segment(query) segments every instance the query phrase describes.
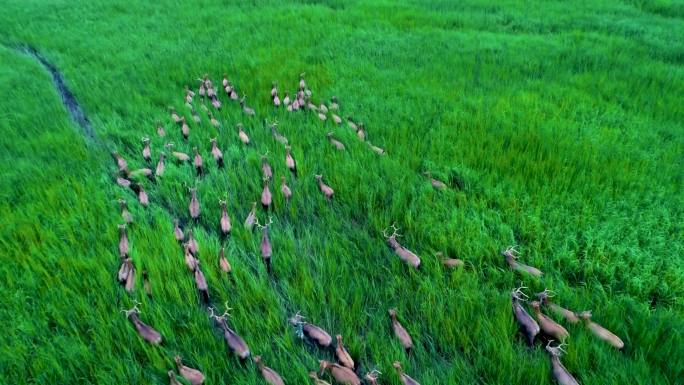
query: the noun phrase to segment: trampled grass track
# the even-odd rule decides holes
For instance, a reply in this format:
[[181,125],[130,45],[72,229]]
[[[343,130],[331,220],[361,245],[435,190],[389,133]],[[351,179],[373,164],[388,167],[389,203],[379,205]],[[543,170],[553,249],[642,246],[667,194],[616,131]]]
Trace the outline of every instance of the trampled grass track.
[[[481,300],[482,297],[489,297],[500,294],[499,290],[505,290],[511,285],[516,283],[517,279],[515,279],[510,282],[505,282],[505,279],[502,281],[501,277],[498,277],[496,271],[493,271],[487,266],[492,265],[496,266],[496,264],[498,257],[495,252],[497,248],[501,247],[501,244],[497,244],[497,242],[495,242],[488,247],[493,255],[490,260],[483,260],[480,258],[476,258],[476,264],[479,270],[476,278],[480,280],[485,279],[485,281],[491,280],[495,285],[494,290],[490,290],[492,289],[486,285],[483,287],[478,287],[476,283],[477,281],[472,277],[458,276],[459,282],[459,290],[453,291],[453,294],[458,295],[464,299],[465,306],[468,307],[469,302],[471,304],[475,301]],[[455,331],[457,328],[451,323],[452,328],[447,327],[443,330],[438,329],[440,325],[445,325],[445,322],[434,322],[433,325],[435,326],[428,325],[427,330],[434,326],[434,330],[436,333],[426,336],[425,335],[427,333],[418,333],[424,335],[424,339],[427,349],[426,348],[427,355],[419,353],[418,354],[417,362],[415,364],[414,370],[412,373],[423,371],[427,371],[422,377],[416,373],[416,375],[419,379],[423,380],[423,384],[430,380],[430,375],[434,375],[433,379],[439,379],[443,378],[441,374],[437,374],[433,372],[430,372],[431,368],[441,367],[440,361],[440,351],[445,352],[441,356],[444,357],[444,361],[450,361],[450,358],[453,358],[458,366],[459,359],[455,356],[453,356],[454,351],[450,349],[445,349],[444,345],[439,343],[439,333],[447,332],[447,333]],[[477,348],[472,348],[469,353],[468,349],[464,349],[463,347],[472,344],[471,340],[465,340],[469,342],[462,341],[463,335],[460,336],[462,342],[459,346],[459,350],[463,350],[463,355],[468,358],[472,358],[469,362],[470,365],[464,365],[463,370],[462,377],[460,381],[464,381],[468,379],[479,379],[483,382],[496,382],[496,376],[491,372],[485,369],[482,364],[483,363],[481,355],[486,355],[495,356],[498,349],[493,347],[489,350],[479,344],[488,344],[488,342],[507,343],[500,341],[488,341],[485,339],[478,339],[477,344]],[[489,197],[492,198],[488,200],[487,205],[493,204],[494,206],[490,208],[485,208],[484,214],[479,214],[487,218],[485,221],[490,221],[491,216],[491,212],[495,212],[501,209],[510,214],[509,210],[505,208],[510,202],[505,199]],[[376,322],[374,323],[381,332],[378,337],[382,337],[376,340],[376,344],[369,343],[369,345],[386,346],[386,341],[383,343],[382,341],[387,339],[386,323],[384,318],[382,318],[385,309],[379,309],[376,314],[380,322]],[[499,307],[503,309],[503,310],[497,313],[498,317],[502,320],[510,321],[510,314],[507,303],[506,298],[502,298],[495,301],[495,303],[488,303],[486,307]],[[510,372],[513,368],[509,366],[510,362],[500,357],[500,359],[492,360],[496,362],[497,368],[502,374],[509,373],[505,376],[510,376]],[[594,269],[591,273],[586,271],[578,270],[576,272],[581,272],[582,276],[573,276],[572,271],[570,276],[579,281],[585,280],[589,276],[592,274],[597,274],[600,279],[603,280],[602,276],[606,274],[606,273],[596,269]],[[578,366],[578,362],[589,362],[585,360],[589,357],[581,357],[582,352],[572,352],[572,350],[567,359],[570,360],[571,364],[575,363],[574,364],[576,368],[584,366],[580,364]],[[545,368],[544,361],[539,360],[538,365],[534,366],[535,370],[541,382],[545,383],[548,379],[548,373],[544,371]],[[580,299],[572,295],[572,291],[567,290],[562,294],[563,298],[570,296],[570,301],[574,303],[572,305],[585,306],[588,301],[586,301],[586,298]],[[600,344],[593,344],[591,340],[583,340],[581,336],[579,341],[573,341],[573,344],[575,347],[581,344],[587,344],[593,347],[591,351],[594,353],[600,353],[602,350]],[[413,240],[412,245],[417,244],[420,249],[420,244],[442,244],[442,242],[436,242],[426,239],[425,235],[419,234]],[[632,323],[629,327],[629,331],[624,334],[635,339],[640,338],[638,335],[639,326]],[[601,375],[597,372],[593,372],[592,370],[591,374],[583,373],[578,373],[580,378],[583,380],[582,382],[592,381],[591,376]],[[472,285],[474,284],[480,289],[477,296],[472,296],[472,291],[470,294],[466,294],[469,284],[473,287]],[[403,270],[401,266],[396,266],[396,268],[390,266],[390,270],[391,274],[399,274],[400,278]],[[628,353],[629,358],[628,362],[638,361],[637,357],[639,353],[633,351]],[[619,303],[621,304],[616,304],[611,308],[607,309],[606,312],[608,312],[619,309],[625,309],[625,303]],[[374,227],[378,228],[385,225],[390,218],[382,218],[382,221],[378,220],[378,223],[374,223]],[[522,233],[514,238],[518,240],[526,238],[524,237],[529,237],[529,233],[527,231],[523,231]],[[129,333],[132,331],[126,328],[129,326],[122,323],[121,326],[123,333]],[[385,246],[376,243],[378,242],[369,242],[372,246],[372,248],[381,248]],[[607,367],[611,367],[616,369],[616,363],[621,361],[617,361],[609,360],[613,365],[606,365]],[[508,327],[504,328],[508,333],[512,332],[511,336],[515,335],[514,329]],[[413,285],[420,282],[412,280],[410,276],[408,282],[409,286]],[[176,200],[179,202],[184,202],[186,196],[179,194],[179,199]],[[448,335],[446,336],[442,336],[442,341],[449,341],[453,339]],[[591,246],[591,242],[595,242],[595,239],[588,238],[584,241],[588,243],[586,244]],[[431,221],[433,227],[437,227],[437,225],[445,221]],[[341,248],[344,250],[352,247],[346,243],[343,243]],[[430,340],[435,340],[434,349],[429,349]],[[446,229],[445,234],[452,234],[459,233],[452,230]],[[164,228],[162,225],[158,230],[160,234],[164,231],[168,231],[168,228]],[[327,325],[334,324],[335,321],[329,320],[322,323]],[[435,277],[431,274],[437,272],[433,270],[428,270],[427,274],[428,274],[433,278]],[[392,260],[388,252],[383,255],[387,257],[386,261],[390,261]],[[484,335],[499,335],[495,330],[491,330],[492,334],[486,333]],[[395,284],[395,287],[401,287],[403,286],[396,281],[389,284]],[[258,262],[253,264],[254,271],[258,271]],[[501,237],[497,234],[493,234],[495,238],[504,239],[508,237]],[[655,313],[661,315],[655,318],[656,319],[663,320],[662,313]],[[339,307],[334,304],[330,305],[330,307],[334,309],[339,309]],[[385,355],[378,352],[374,355],[377,357],[381,357]],[[662,349],[666,350],[668,345],[659,344],[662,348]],[[606,376],[602,377],[603,383],[610,382],[607,380]],[[449,309],[454,304],[446,304],[445,309]],[[191,286],[186,285],[184,289],[192,290]],[[542,266],[547,273],[549,269],[543,264]],[[448,312],[448,314],[452,314],[457,315],[459,312]],[[358,323],[358,320],[347,320],[351,323],[355,322]],[[453,250],[459,250],[461,248],[453,246]],[[395,212],[397,211],[392,207],[388,210]],[[527,364],[523,363],[521,368],[526,368]],[[554,284],[560,284],[558,280],[554,280]],[[514,229],[519,226],[517,223],[513,225]],[[107,280],[111,280],[111,277],[102,277]],[[580,290],[585,295],[587,294],[586,290]],[[632,344],[634,345],[643,346],[648,344]],[[214,362],[211,363],[204,363],[210,365],[213,363],[213,365],[218,365]],[[465,231],[468,235],[472,235],[470,231]],[[663,332],[663,330],[667,330],[661,327],[659,332]],[[408,313],[417,314],[415,311],[410,311]],[[218,346],[216,351],[221,351],[220,346]],[[182,318],[182,311],[179,317],[173,317],[176,318]],[[421,331],[423,331],[427,328],[420,327]],[[481,334],[475,333],[476,336],[484,336]],[[473,183],[473,179],[470,179],[471,187]],[[113,207],[108,207],[109,211],[113,210]],[[523,369],[523,373],[527,373],[527,369]],[[434,296],[435,293],[431,291],[430,295]],[[298,290],[293,290],[290,292],[296,293]],[[461,322],[454,322],[458,324],[463,324],[462,320]],[[573,336],[579,334],[579,330],[577,333],[573,333]],[[595,359],[596,355],[592,353],[592,357]],[[615,372],[610,372],[610,375],[615,375]],[[455,378],[453,378],[453,382],[459,381]],[[514,239],[509,238],[505,241],[510,241]],[[477,239],[477,237],[468,237],[472,239]],[[73,369],[67,372],[69,373],[73,373]],[[514,139],[513,146],[517,145]],[[678,328],[675,326],[675,335]],[[407,279],[402,277],[399,281]],[[608,287],[612,287],[615,285],[613,283]],[[385,191],[385,194],[377,194],[380,195],[388,195]],[[639,365],[635,362],[634,364],[628,364],[631,365]],[[535,258],[531,256],[531,260],[535,260]],[[654,358],[654,356],[650,356],[650,360]],[[627,365],[623,361],[623,363],[619,365]],[[311,191],[310,193],[315,194],[315,191]],[[317,231],[314,229],[310,229],[310,231]],[[615,329],[612,324],[610,328]],[[176,87],[175,92],[180,88]],[[516,218],[514,221],[515,222],[519,221]],[[435,292],[440,292],[440,290],[435,290]],[[459,309],[459,311],[464,311],[464,309]],[[190,344],[190,346],[195,346],[195,344]],[[517,345],[518,343],[514,341],[514,344]],[[343,103],[344,102],[345,98],[342,98]],[[131,140],[131,146],[134,142]],[[360,286],[364,286],[368,284],[363,284]],[[675,359],[677,358],[677,355],[674,355]],[[342,259],[347,258],[345,255]],[[386,191],[392,190],[388,188]],[[422,221],[417,221],[415,222],[419,223]],[[164,225],[168,225],[168,223],[164,223]],[[360,252],[364,248],[360,248]],[[535,262],[539,262],[538,258]],[[370,320],[370,316],[366,319]],[[602,359],[606,359],[606,357],[602,357]],[[474,188],[479,189],[479,186]],[[339,206],[334,209],[339,209]],[[301,289],[301,287],[297,287],[299,288],[294,289]],[[491,328],[491,325],[486,327]],[[392,378],[387,378],[388,381]],[[578,353],[580,357],[576,356]],[[275,367],[277,365],[270,365]],[[152,130],[149,128],[147,131]],[[315,87],[316,90],[319,87]],[[254,188],[252,185],[252,191]],[[510,186],[506,187],[510,189]],[[318,234],[319,237],[322,234]],[[154,241],[160,241],[159,239]],[[345,297],[342,294],[341,297]],[[472,310],[472,306],[469,308]],[[633,307],[632,310],[636,310]],[[199,314],[198,317],[202,317]],[[618,334],[622,334],[619,331]],[[348,333],[342,333],[346,335]],[[668,368],[665,365],[664,368]],[[514,383],[517,380],[513,380]],[[428,319],[428,324],[430,323]],[[600,368],[595,368],[598,370]],[[674,245],[677,247],[677,244]],[[595,286],[592,287],[595,289]],[[574,371],[577,373],[577,370]],[[393,194],[389,194],[390,196]],[[239,216],[239,214],[235,216]],[[522,228],[524,229],[524,225]],[[676,232],[673,234],[677,234]],[[509,273],[505,273],[506,275]],[[336,294],[340,294],[339,292]],[[441,299],[437,299],[438,301]],[[571,333],[573,332],[571,329]],[[632,337],[636,335],[636,337]],[[642,338],[642,342],[644,341]]]

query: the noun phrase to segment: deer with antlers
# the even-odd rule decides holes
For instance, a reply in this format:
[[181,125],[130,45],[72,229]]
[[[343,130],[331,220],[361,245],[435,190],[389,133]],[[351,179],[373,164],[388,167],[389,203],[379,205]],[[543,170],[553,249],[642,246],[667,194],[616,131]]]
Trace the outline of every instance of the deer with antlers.
[[151,344],[156,345],[160,344],[162,341],[162,337],[160,333],[150,326],[141,321],[139,317],[140,311],[138,307],[141,303],[136,301],[132,309],[126,310],[122,310],[125,314],[127,318],[134,326],[138,334],[146,341]]
[[562,343],[555,347],[551,346],[553,340],[549,340],[545,348],[549,354],[551,358],[552,368],[552,372],[554,377],[560,385],[579,385],[579,384],[568,370],[564,366],[560,360],[560,356],[565,352],[562,347],[567,344]]
[[540,327],[537,323],[524,308],[521,303],[521,302],[526,300],[527,296],[522,290],[527,287],[521,286],[511,292],[512,307],[515,318],[520,327],[521,330],[525,336],[529,346],[533,346],[535,338],[540,331]]
[[569,335],[568,331],[549,317],[542,313],[540,307],[541,305],[539,301],[533,301],[529,303],[533,310],[536,317],[541,330],[543,333],[556,339],[561,341],[561,342],[565,340]]
[[224,164],[223,161],[223,154],[221,150],[218,147],[216,138],[212,138],[210,139],[211,147],[211,153],[217,164],[218,168],[222,168]]
[[262,258],[270,275],[271,271],[271,264],[272,248],[269,237],[269,228],[272,223],[272,219],[273,218],[269,217],[269,222],[263,225],[261,225],[256,219],[256,224],[258,228],[262,230],[262,236],[260,246],[260,250]]
[[378,370],[374,369],[364,375],[364,379],[370,383],[372,385],[377,385],[377,380],[382,373]]
[[388,228],[383,230],[383,235],[387,240],[388,245],[400,259],[414,268],[418,269],[421,263],[421,259],[413,252],[409,250],[400,244],[396,239],[402,235],[399,232],[399,228],[394,224],[393,224],[390,226],[393,230],[392,234],[388,235],[387,232]]
[[554,296],[552,291],[545,289],[544,291],[536,294],[541,304],[549,308],[557,314],[561,315],[567,321],[573,324],[579,323],[579,318],[576,313],[570,310],[564,308],[556,304],[549,301],[549,297],[550,298]]
[[189,212],[192,219],[196,221],[199,219],[200,213],[200,205],[197,196],[197,188],[195,187],[190,187],[189,189],[188,187],[190,194],[191,192],[191,200],[189,206]]
[[223,332],[225,340],[230,350],[242,360],[246,359],[250,356],[250,352],[249,348],[242,338],[233,330],[227,325],[227,318],[231,309],[225,302],[226,311],[222,315],[218,316],[214,314],[214,308],[209,307],[210,314],[210,318],[216,321]]
[[523,264],[517,261],[519,254],[513,245],[500,253],[505,257],[505,258],[511,269],[523,272],[532,275],[536,277],[540,277],[544,274],[540,270],[534,267]]
[[361,381],[353,370],[341,365],[335,363],[331,363],[325,360],[320,361],[320,368],[321,376],[327,369],[334,379],[339,383],[345,385],[360,385]]
[[399,340],[401,344],[407,351],[413,348],[413,344],[412,339],[408,332],[398,320],[397,317],[397,313],[396,309],[389,309],[388,313],[391,319],[391,323],[393,331],[395,335]]
[[321,191],[328,201],[332,200],[334,194],[334,190],[328,185],[324,183],[322,179],[322,175],[315,175],[315,178],[319,186],[320,191]]
[[177,355],[173,358],[177,366],[179,374],[192,385],[200,385],[205,382],[205,377],[203,373],[196,369],[186,366],[182,364],[182,360],[180,356]]
[[281,377],[276,371],[269,367],[265,366],[262,360],[261,356],[258,355],[253,357],[253,361],[256,363],[260,370],[262,376],[267,383],[271,385],[284,385],[284,382]]
[[622,349],[624,346],[624,342],[616,335],[604,327],[592,321],[591,322],[592,312],[590,311],[584,311],[577,314],[580,319],[584,320],[585,325],[594,335],[618,349]]
[[295,327],[296,335],[302,339],[307,338],[311,341],[315,342],[318,346],[325,348],[329,347],[332,343],[332,337],[323,329],[310,323],[304,321],[304,317],[298,311],[294,316],[289,319],[290,323]]
[[268,211],[271,206],[272,202],[272,196],[269,185],[270,179],[271,178],[263,178],[263,183],[264,185],[261,196],[261,202],[262,206],[265,211]]

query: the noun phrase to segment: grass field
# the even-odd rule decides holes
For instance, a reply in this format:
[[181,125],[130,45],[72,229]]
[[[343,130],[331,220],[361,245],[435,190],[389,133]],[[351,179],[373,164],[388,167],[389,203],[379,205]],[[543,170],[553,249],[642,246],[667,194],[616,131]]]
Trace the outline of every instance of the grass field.
[[[207,375],[207,383],[265,384],[253,362],[243,363],[230,354],[202,304],[172,232],[174,215],[188,221],[188,185],[197,185],[203,214],[194,228],[213,305],[233,307],[229,323],[287,384],[312,383],[306,374],[334,355],[300,341],[287,319],[298,311],[333,335],[341,333],[362,374],[377,367],[381,384],[401,384],[391,362],[397,360],[420,384],[553,384],[549,359],[542,345],[527,348],[511,311],[510,290],[524,283],[529,295],[547,288],[556,291],[555,302],[574,310],[593,310],[593,319],[622,338],[626,346],[621,352],[596,338],[583,326],[565,324],[571,336],[562,362],[581,384],[678,384],[684,376],[684,5],[679,1],[540,2],[536,5],[501,1],[327,2],[187,2],[125,3],[9,0],[0,11],[0,150],[0,281],[3,295],[0,310],[0,384],[166,384],[175,354]],[[143,167],[140,137],[150,136],[154,163],[168,140],[187,153],[198,145],[207,166],[207,175],[198,180],[190,166],[169,162],[164,177],[142,182],[151,199],[150,208],[140,206],[132,192],[114,184],[115,163],[108,152],[118,149],[133,169]],[[217,84],[225,72],[257,113],[250,119],[217,87],[224,107],[216,114],[224,127],[214,129],[202,111],[202,124],[191,123],[190,140],[184,141],[166,109],[171,105],[190,118],[183,104],[184,84],[195,88],[204,72]],[[342,116],[365,122],[368,139],[388,152],[377,156],[346,126],[320,121],[315,114],[273,108],[268,97],[272,80],[282,91],[295,91],[302,71],[317,102],[338,96]],[[267,152],[274,171],[272,224],[273,272],[269,277],[259,255],[260,235],[243,230],[241,223],[262,191],[260,154]],[[131,295],[117,283],[119,198],[126,199],[135,220],[129,227],[132,259],[139,271],[148,270],[154,297],[146,298],[140,281]],[[59,70],[92,124],[96,138],[88,138],[70,118],[47,70],[34,58],[16,47],[32,46]],[[389,250],[381,232],[394,222],[401,228],[400,242],[423,258],[420,270],[411,269]],[[141,318],[164,335],[162,346],[146,345],[120,311],[130,307],[140,300]],[[285,167],[283,146],[273,140],[264,120],[277,120],[298,162],[298,178],[292,178]],[[517,244],[522,262],[540,268],[545,274],[539,279],[511,271],[499,251]],[[387,311],[394,306],[417,346],[407,354],[393,335]],[[224,241],[218,235],[219,200],[227,196],[234,232]],[[209,153],[209,137],[217,137],[227,165],[218,170]],[[233,270],[233,281],[220,274],[217,252],[224,244]],[[434,254],[438,251],[467,262],[464,268],[447,271]],[[315,173],[336,190],[329,204],[317,189]],[[295,195],[286,207],[278,189],[284,174]],[[254,145],[242,147],[234,126],[242,121]],[[422,173],[426,171],[450,185],[446,191],[434,190]],[[347,147],[337,152],[325,138],[331,130]],[[167,138],[156,136],[157,120],[165,124]]]

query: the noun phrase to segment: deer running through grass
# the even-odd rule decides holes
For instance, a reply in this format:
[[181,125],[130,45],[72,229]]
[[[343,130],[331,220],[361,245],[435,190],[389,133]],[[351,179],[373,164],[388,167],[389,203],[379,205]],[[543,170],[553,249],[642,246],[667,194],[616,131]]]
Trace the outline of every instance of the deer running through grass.
[[511,269],[527,273],[536,277],[540,277],[544,274],[540,270],[534,267],[523,264],[517,261],[519,254],[513,245],[500,253],[505,257],[505,258]]
[[579,323],[579,318],[576,313],[570,310],[564,308],[556,304],[549,301],[549,298],[553,297],[553,292],[547,289],[542,292],[536,294],[541,304],[549,308],[557,314],[558,314],[565,318],[565,320],[573,324]]
[[249,348],[243,339],[227,325],[227,318],[231,309],[225,303],[226,310],[222,315],[218,316],[214,314],[214,308],[209,307],[210,314],[210,318],[216,321],[223,332],[224,338],[230,350],[243,361],[250,356],[250,352]]
[[173,358],[177,366],[179,374],[185,379],[192,385],[200,385],[205,382],[205,377],[203,373],[197,369],[191,368],[182,364],[182,359],[178,355]]
[[329,347],[332,343],[332,337],[323,329],[310,323],[304,321],[304,317],[298,311],[294,316],[289,319],[290,323],[295,327],[296,335],[302,339],[306,338],[310,341],[315,342],[319,346],[325,348]]
[[320,191],[321,191],[328,201],[332,200],[334,194],[334,190],[328,185],[324,183],[322,179],[322,175],[315,175],[315,178],[319,186]]
[[387,233],[388,228],[382,231],[383,235],[387,240],[388,245],[400,259],[414,268],[418,269],[421,263],[421,259],[414,253],[403,246],[397,241],[397,237],[402,235],[398,233],[399,229],[394,223],[390,226],[393,231],[389,236]]
[[260,252],[263,260],[266,266],[267,272],[269,275],[271,272],[271,264],[272,248],[269,237],[269,226],[273,223],[271,217],[269,217],[269,222],[263,225],[261,225],[256,219],[256,224],[258,228],[262,230],[262,236],[260,244]]
[[552,337],[562,342],[566,339],[569,335],[568,331],[549,317],[542,313],[540,307],[541,305],[539,301],[533,301],[529,303],[533,309],[534,313],[539,325],[542,332],[548,336]]
[[401,366],[401,365],[398,361],[394,361],[393,366],[397,372],[403,385],[420,385],[417,381],[405,373],[404,372]]
[[262,376],[267,383],[271,385],[284,385],[284,382],[279,374],[274,370],[269,367],[265,366],[262,360],[261,356],[258,355],[253,357],[253,361],[257,364],[262,375]]
[[565,352],[561,347],[566,344],[562,343],[555,347],[551,346],[553,340],[549,340],[545,348],[549,354],[551,358],[552,368],[552,372],[554,377],[557,381],[559,385],[579,385],[579,384],[568,370],[563,365],[560,360],[560,356]]
[[411,337],[408,332],[398,320],[397,317],[397,313],[396,309],[389,309],[388,313],[391,319],[391,323],[393,331],[395,335],[400,342],[404,349],[408,351],[412,349],[414,345]]
[[320,360],[320,368],[321,376],[327,369],[334,379],[339,383],[345,385],[360,385],[361,381],[354,371],[344,366],[335,363],[331,363],[325,360]]
[[525,301],[526,296],[522,290],[526,287],[520,286],[519,288],[512,290],[511,295],[512,307],[515,318],[523,333],[529,346],[533,346],[535,338],[540,331],[540,327],[537,323],[524,308],[521,303],[521,301]]
[[139,302],[135,302],[133,308],[126,310],[122,310],[125,314],[127,318],[134,326],[139,336],[149,343],[155,345],[159,345],[162,341],[162,337],[160,333],[150,326],[141,321],[139,317],[140,311],[138,307]]
[[577,314],[580,319],[584,320],[585,326],[596,336],[602,340],[608,343],[619,350],[624,347],[624,342],[616,335],[604,327],[592,321],[591,322],[592,312],[590,311],[584,311]]
[[354,370],[355,364],[351,356],[345,347],[342,341],[342,336],[338,334],[336,337],[336,341],[337,343],[335,351],[338,361],[344,366],[350,369]]

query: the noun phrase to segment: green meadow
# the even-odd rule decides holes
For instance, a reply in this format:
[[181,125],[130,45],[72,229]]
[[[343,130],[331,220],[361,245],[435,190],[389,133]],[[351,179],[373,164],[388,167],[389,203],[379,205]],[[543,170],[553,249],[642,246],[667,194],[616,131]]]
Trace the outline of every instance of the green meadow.
[[[145,2],[6,0],[0,7],[0,295],[0,384],[168,384],[175,354],[206,375],[206,384],[266,384],[255,364],[232,355],[201,300],[172,231],[174,217],[194,232],[213,307],[222,312],[226,303],[231,309],[228,324],[289,384],[313,383],[307,373],[319,369],[319,360],[335,361],[333,349],[321,349],[299,338],[287,319],[298,312],[333,335],[341,334],[361,376],[375,368],[381,372],[378,384],[402,384],[391,363],[397,361],[420,384],[554,384],[550,361],[542,342],[528,348],[512,313],[510,291],[522,284],[530,297],[546,288],[555,292],[554,302],[575,311],[592,310],[593,320],[619,336],[626,346],[620,351],[595,337],[582,323],[572,324],[544,310],[570,332],[562,362],[581,384],[679,384],[684,376],[684,5],[679,0],[574,2],[454,1],[250,1],[169,1]],[[197,178],[192,165],[174,162],[168,150],[166,173],[153,181],[137,178],[149,195],[150,207],[141,207],[132,191],[115,184],[116,165],[110,151],[118,150],[131,168],[154,167],[167,142],[188,155],[197,146],[204,159],[206,175]],[[301,72],[316,104],[338,97],[341,116],[365,124],[367,140],[387,151],[383,156],[371,151],[348,125],[320,120],[316,113],[275,108],[270,99],[271,83],[276,81],[280,95],[296,92]],[[273,211],[256,210],[261,224],[271,217],[272,273],[268,275],[260,254],[261,233],[244,229],[242,223],[262,191],[261,155],[266,153],[273,170]],[[140,277],[132,294],[117,282],[120,198],[126,199],[134,220],[127,228],[136,272],[148,271],[153,296],[146,296]],[[214,128],[194,96],[201,123],[194,123],[184,101],[184,85],[196,90],[204,73],[209,74],[223,106],[213,113],[222,126]],[[92,138],[70,117],[49,71],[23,48],[32,47],[58,70],[92,125]],[[422,258],[420,270],[406,265],[388,247],[382,231],[394,223],[400,228],[399,242]],[[145,343],[123,313],[139,300],[140,318],[163,335],[160,347]],[[500,251],[515,244],[522,262],[545,272],[540,278],[511,270]],[[387,311],[394,307],[416,346],[407,353],[393,334]],[[273,139],[267,122],[274,122],[288,139],[299,170],[296,178],[286,169],[284,146]],[[225,72],[257,116],[244,115],[237,102],[229,101],[220,85]],[[234,230],[226,239],[219,235],[220,199],[226,199]],[[188,220],[189,186],[197,186],[202,211],[198,223]],[[190,136],[185,141],[168,113],[171,105],[189,120]],[[219,169],[211,157],[209,139],[216,137],[226,165]],[[317,188],[316,173],[336,191],[329,203]],[[232,268],[229,278],[218,267],[218,253],[223,246]],[[461,268],[445,269],[437,252],[465,261]],[[287,205],[280,192],[280,176],[285,176],[294,196]],[[151,138],[152,163],[143,161],[141,137]],[[248,147],[240,143],[235,125],[241,122],[252,141]],[[347,150],[338,152],[325,137],[331,131]],[[433,188],[424,172],[449,185],[444,191]],[[157,136],[156,121],[165,126],[166,137]]]

